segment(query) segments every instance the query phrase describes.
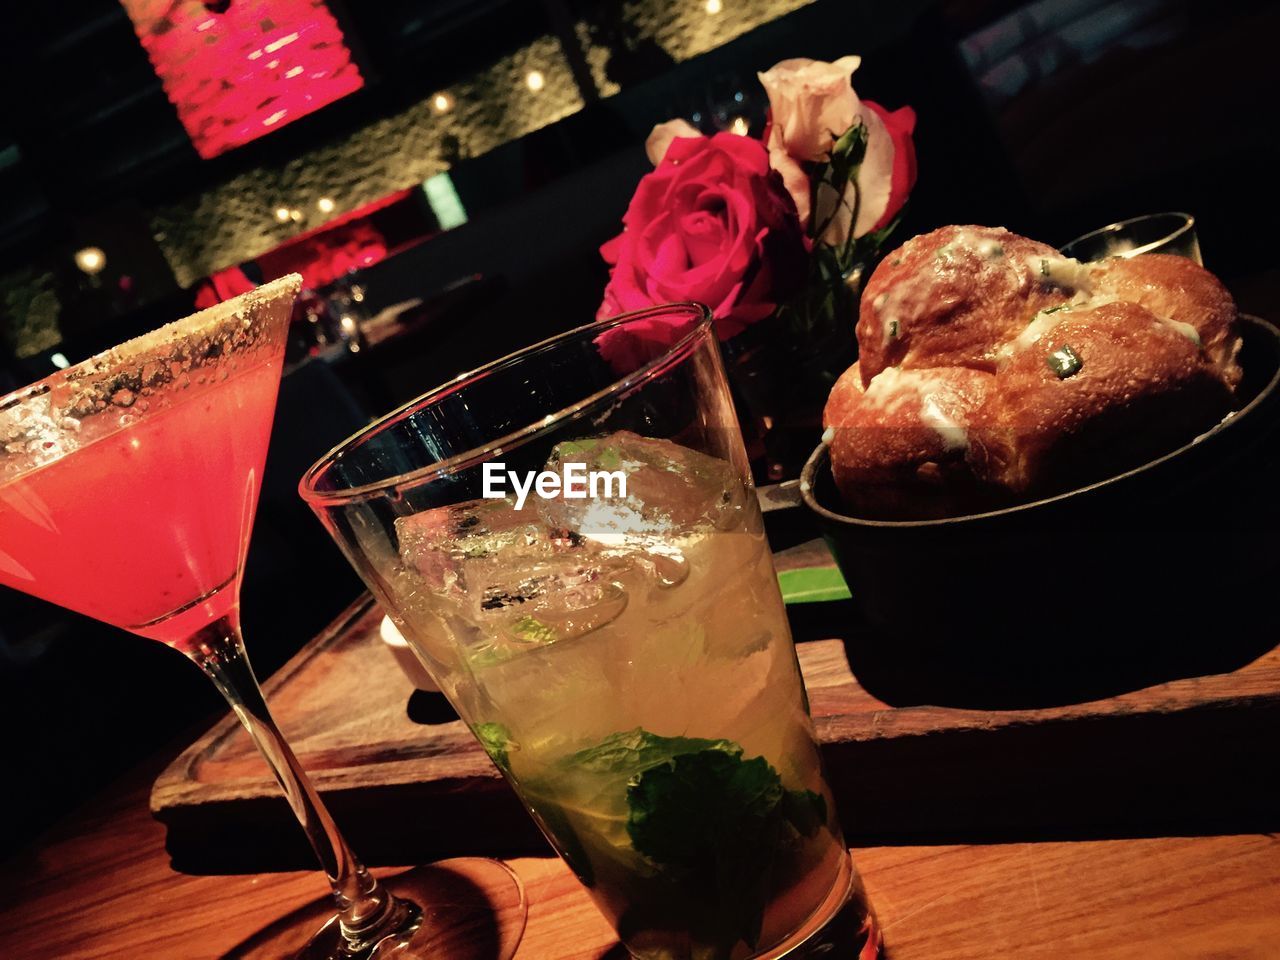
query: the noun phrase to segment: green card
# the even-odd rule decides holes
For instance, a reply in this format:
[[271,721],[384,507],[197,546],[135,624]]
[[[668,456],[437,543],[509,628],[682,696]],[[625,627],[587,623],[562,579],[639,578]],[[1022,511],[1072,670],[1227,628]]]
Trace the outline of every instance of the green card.
[[777,574],[785,604],[793,604],[820,602],[849,599],[851,594],[838,568],[834,566],[825,566],[786,570]]

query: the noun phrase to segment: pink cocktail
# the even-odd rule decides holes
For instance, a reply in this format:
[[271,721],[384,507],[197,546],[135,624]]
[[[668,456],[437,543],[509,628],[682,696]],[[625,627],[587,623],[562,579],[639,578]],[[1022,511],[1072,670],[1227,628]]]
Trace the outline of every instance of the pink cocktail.
[[[372,877],[351,851],[270,715],[245,654],[239,620],[239,591],[281,375],[286,333],[300,278],[293,275],[126,343],[0,399],[0,583],[174,647],[197,664],[224,694],[270,765],[330,880],[339,915],[308,941],[289,929],[258,940],[270,956],[302,947],[301,957],[460,957],[458,930],[473,929],[477,918],[455,903],[447,910],[427,910],[440,895],[441,875],[397,877],[398,898]],[[475,861],[460,872],[490,896],[481,909],[503,923],[492,956],[510,956],[523,928],[524,896],[512,874],[494,861]]]
[[281,354],[272,353],[248,369],[189,392],[167,409],[137,421],[0,485],[0,582],[86,615],[165,643],[180,643],[202,627],[229,613],[236,603],[243,560],[255,508],[280,374]]

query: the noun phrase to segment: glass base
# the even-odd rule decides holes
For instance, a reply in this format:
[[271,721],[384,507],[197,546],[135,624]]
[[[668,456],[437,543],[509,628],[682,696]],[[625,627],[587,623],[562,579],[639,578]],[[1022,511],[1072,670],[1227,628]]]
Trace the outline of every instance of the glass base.
[[455,858],[379,879],[395,896],[410,906],[397,930],[367,948],[353,952],[341,936],[331,897],[322,898],[284,916],[228,952],[222,960],[280,960],[289,956],[301,960],[479,960],[511,960],[523,934],[528,911],[523,885],[512,871],[499,861],[482,858]]
[[882,937],[875,914],[866,897],[860,877],[850,855],[845,853],[839,874],[825,900],[803,925],[784,941],[751,960],[777,960],[784,957],[794,960],[810,957],[841,957],[853,960],[876,960],[881,956]]

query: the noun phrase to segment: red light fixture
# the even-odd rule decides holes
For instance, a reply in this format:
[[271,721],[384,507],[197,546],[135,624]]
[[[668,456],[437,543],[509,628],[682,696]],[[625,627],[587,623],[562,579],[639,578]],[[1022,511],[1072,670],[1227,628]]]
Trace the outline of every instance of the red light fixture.
[[211,158],[273,131],[361,88],[364,83],[333,15],[322,0],[120,0],[200,157]]

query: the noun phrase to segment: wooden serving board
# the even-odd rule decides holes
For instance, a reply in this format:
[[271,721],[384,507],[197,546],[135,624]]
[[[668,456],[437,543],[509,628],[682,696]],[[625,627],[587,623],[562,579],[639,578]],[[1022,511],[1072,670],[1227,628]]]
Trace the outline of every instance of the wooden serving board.
[[[1087,664],[1075,671],[1078,696],[1072,701],[1070,682],[1005,686],[957,674],[953,661],[931,674],[929,656],[911,650],[894,660],[891,638],[857,638],[821,639],[797,644],[828,771],[849,839],[855,843],[953,842],[1274,830],[1280,826],[1280,805],[1272,784],[1280,735],[1280,648],[1223,651],[1218,637],[1213,657],[1145,657],[1143,665]],[[406,864],[452,855],[546,852],[545,843],[483,751],[439,696],[416,693],[377,634],[382,613],[368,597],[356,603],[264,685],[275,715],[357,851],[371,864]],[[151,810],[167,827],[167,845],[176,868],[190,872],[252,872],[313,866],[314,861],[273,779],[239,724],[229,716],[174,761],[154,783]],[[790,607],[797,638],[840,635],[845,603]],[[819,541],[777,555],[779,569],[832,563]],[[1045,670],[1057,681],[1073,672],[1051,661]]]

